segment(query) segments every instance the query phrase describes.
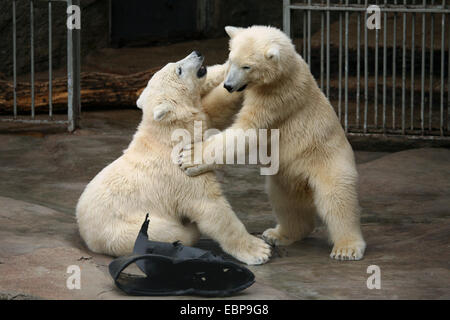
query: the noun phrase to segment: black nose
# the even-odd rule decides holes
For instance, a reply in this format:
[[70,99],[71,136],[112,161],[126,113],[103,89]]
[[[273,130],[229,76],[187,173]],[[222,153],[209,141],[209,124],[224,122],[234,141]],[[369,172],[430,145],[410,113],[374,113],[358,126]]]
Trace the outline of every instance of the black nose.
[[224,86],[224,87],[228,92],[232,92],[233,88],[233,87],[225,83]]
[[198,57],[202,57],[202,55],[199,51],[195,50],[194,52]]

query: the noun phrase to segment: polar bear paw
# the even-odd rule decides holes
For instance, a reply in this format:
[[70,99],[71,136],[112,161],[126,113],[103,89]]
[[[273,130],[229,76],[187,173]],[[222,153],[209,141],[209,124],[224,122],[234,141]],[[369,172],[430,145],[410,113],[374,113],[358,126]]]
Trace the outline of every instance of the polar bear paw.
[[207,164],[203,163],[199,164],[194,163],[194,148],[201,148],[201,146],[185,145],[180,153],[177,161],[179,166],[181,170],[183,170],[186,175],[193,177],[201,174],[206,172],[214,170],[215,168],[214,164]]
[[243,243],[239,246],[237,250],[231,250],[231,254],[236,258],[241,261],[249,265],[260,265],[266,263],[269,259],[271,255],[271,246],[261,239],[250,235],[250,237]]
[[331,258],[338,260],[360,260],[363,258],[365,249],[365,242],[361,240],[356,241],[340,241],[335,244],[330,255]]
[[184,168],[184,172],[187,176],[192,177],[202,174],[206,172],[212,171],[214,168],[213,166],[209,165],[199,165],[195,167]]
[[277,228],[270,228],[266,230],[263,234],[263,237],[265,241],[272,245],[279,246],[286,246],[291,244],[295,241],[281,234],[279,227],[275,227]]

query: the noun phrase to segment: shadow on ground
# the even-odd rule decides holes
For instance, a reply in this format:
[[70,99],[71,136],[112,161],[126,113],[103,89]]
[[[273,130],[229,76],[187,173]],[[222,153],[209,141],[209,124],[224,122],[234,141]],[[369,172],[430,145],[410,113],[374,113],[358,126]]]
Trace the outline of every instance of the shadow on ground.
[[[397,153],[374,152],[356,152],[360,179],[360,202],[363,209],[362,220],[363,230],[368,246],[364,260],[355,262],[337,262],[328,257],[331,248],[327,241],[324,227],[319,225],[312,235],[303,241],[282,249],[268,264],[249,268],[256,274],[256,284],[231,299],[382,299],[450,299],[450,149],[409,149]],[[107,271],[107,265],[112,258],[88,252],[80,239],[74,217],[74,207],[85,185],[105,166],[118,157],[129,142],[142,115],[137,109],[105,112],[83,113],[82,129],[71,135],[57,129],[45,131],[23,126],[10,133],[0,134],[0,299],[48,298],[53,299],[107,299],[130,298],[116,289]],[[226,194],[236,212],[252,233],[260,233],[275,223],[267,197],[264,192],[264,181],[256,167],[231,167],[223,171],[223,185]],[[69,265],[78,265],[81,269],[81,290],[69,290],[66,286]],[[366,285],[369,275],[366,268],[375,264],[381,268],[381,290],[369,290]],[[215,246],[204,239],[202,245]]]

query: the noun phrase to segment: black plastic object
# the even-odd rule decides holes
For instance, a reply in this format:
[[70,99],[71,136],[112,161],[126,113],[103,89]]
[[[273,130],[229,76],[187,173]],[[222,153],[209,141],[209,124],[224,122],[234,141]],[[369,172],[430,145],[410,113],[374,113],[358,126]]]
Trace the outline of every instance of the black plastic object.
[[[132,255],[117,258],[109,264],[109,271],[117,286],[126,293],[133,295],[160,296],[175,295],[222,296],[228,296],[248,288],[254,283],[254,274],[246,268],[231,261],[226,261],[221,257],[202,249],[185,246],[178,242],[171,243],[152,241],[148,240],[147,230],[149,222],[148,213],[137,237]],[[146,276],[134,275],[121,272],[126,268],[134,262]]]

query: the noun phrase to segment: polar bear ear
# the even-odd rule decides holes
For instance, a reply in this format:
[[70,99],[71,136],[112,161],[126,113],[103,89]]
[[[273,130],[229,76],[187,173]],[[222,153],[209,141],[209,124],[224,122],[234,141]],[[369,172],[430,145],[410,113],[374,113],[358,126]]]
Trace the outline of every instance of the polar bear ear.
[[280,49],[278,45],[274,44],[267,49],[267,50],[265,54],[265,57],[270,60],[278,61],[280,58]]
[[172,111],[174,108],[173,106],[167,103],[164,103],[157,106],[153,109],[153,117],[155,121],[160,121],[166,116],[168,112]]
[[226,33],[230,36],[228,37],[232,38],[234,37],[240,32],[245,28],[238,27],[228,26],[227,26],[225,28]]
[[136,102],[137,107],[141,109],[145,108],[144,107],[144,102],[145,98],[144,95],[146,92],[144,88],[141,92],[141,93],[138,98]]
[[139,99],[136,101],[136,104],[139,109],[143,109],[144,105],[143,107],[143,102],[141,98],[137,98]]

